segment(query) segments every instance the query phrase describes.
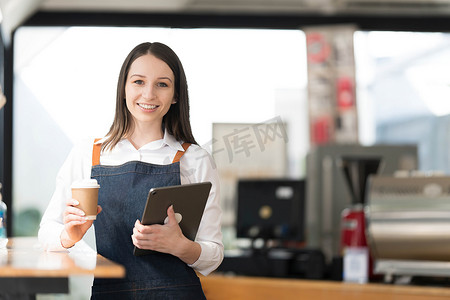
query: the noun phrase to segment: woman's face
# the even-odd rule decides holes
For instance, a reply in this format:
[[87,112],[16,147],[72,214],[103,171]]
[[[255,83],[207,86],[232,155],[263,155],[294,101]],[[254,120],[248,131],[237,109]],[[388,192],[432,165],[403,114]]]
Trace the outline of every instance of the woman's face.
[[175,103],[174,94],[175,80],[173,72],[167,64],[163,61],[150,54],[146,54],[138,58],[131,64],[126,81],[125,88],[125,95],[127,107],[133,117],[134,122],[139,126],[158,126],[156,128],[161,128],[162,120],[164,116],[169,110],[171,105]]

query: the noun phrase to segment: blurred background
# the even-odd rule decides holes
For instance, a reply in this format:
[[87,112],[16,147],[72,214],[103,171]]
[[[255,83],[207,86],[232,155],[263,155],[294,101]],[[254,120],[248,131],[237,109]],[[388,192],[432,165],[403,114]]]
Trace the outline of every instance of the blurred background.
[[[112,122],[118,73],[124,58],[136,44],[146,41],[159,41],[167,44],[178,54],[185,68],[189,87],[193,132],[198,142],[214,156],[221,174],[224,242],[226,249],[235,249],[240,244],[236,236],[237,180],[244,178],[275,178],[306,180],[312,173],[308,166],[308,156],[321,145],[356,145],[366,147],[381,145],[417,147],[417,156],[406,170],[450,172],[449,142],[450,86],[450,42],[449,25],[450,1],[398,0],[369,1],[365,0],[283,0],[279,1],[259,0],[231,1],[199,0],[158,1],[80,0],[1,0],[0,4],[2,37],[2,87],[8,99],[7,106],[1,112],[1,179],[7,204],[11,207],[10,230],[13,236],[36,236],[41,217],[53,193],[57,172],[75,143],[83,139],[104,136]],[[243,131],[262,124],[277,124],[279,131],[271,139],[276,145],[264,147],[259,143],[245,153],[227,147],[226,138],[238,130]],[[321,243],[311,236],[320,232],[308,232],[313,245]],[[315,220],[306,220],[313,227]]]

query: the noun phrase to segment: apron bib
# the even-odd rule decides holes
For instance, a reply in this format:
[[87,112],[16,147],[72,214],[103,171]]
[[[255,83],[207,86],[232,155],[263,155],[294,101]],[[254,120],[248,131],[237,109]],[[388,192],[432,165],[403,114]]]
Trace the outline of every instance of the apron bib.
[[[94,223],[97,251],[100,255],[124,266],[126,270],[126,277],[121,279],[94,279],[91,299],[125,300],[130,299],[206,299],[203,293],[200,281],[194,270],[178,258],[169,254],[155,252],[151,254],[137,257],[133,255],[134,246],[131,238],[135,221],[141,219],[149,191],[153,187],[180,185],[180,165],[179,161],[184,152],[178,151],[172,164],[166,165],[158,165],[134,161],[117,166],[103,166],[99,164],[101,144],[94,144],[93,155],[93,166],[91,172],[91,178],[96,179],[101,187],[99,191],[99,205],[103,208]],[[182,145],[185,150],[191,145],[186,143]]]

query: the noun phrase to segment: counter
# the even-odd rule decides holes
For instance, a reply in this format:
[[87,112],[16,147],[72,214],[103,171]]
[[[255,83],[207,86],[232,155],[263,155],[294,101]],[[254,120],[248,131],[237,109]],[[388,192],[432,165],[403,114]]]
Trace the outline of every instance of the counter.
[[7,295],[7,299],[35,299],[36,293],[68,293],[69,284],[68,277],[74,275],[92,275],[99,278],[118,278],[126,276],[124,267],[113,262],[99,255],[92,250],[80,251],[47,252],[41,248],[36,237],[28,237],[24,238],[10,238],[6,249],[0,249],[0,299],[3,295]]
[[303,280],[293,279],[282,279],[255,277],[235,276],[225,276],[217,274],[213,274],[208,276],[200,276],[200,277],[207,300],[227,300],[231,299],[236,300],[244,299],[249,300],[253,299],[264,300],[274,299],[281,300],[285,299],[306,300],[405,300],[431,300],[450,299],[450,288],[436,287],[405,286],[373,283],[365,284],[358,284],[328,281]]

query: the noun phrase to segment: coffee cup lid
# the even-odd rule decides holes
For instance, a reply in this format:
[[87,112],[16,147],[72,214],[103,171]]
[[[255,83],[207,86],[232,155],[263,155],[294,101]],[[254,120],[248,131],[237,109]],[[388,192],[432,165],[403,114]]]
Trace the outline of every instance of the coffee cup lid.
[[83,180],[79,180],[72,183],[71,188],[100,188],[100,185],[98,184],[96,179],[87,179]]

